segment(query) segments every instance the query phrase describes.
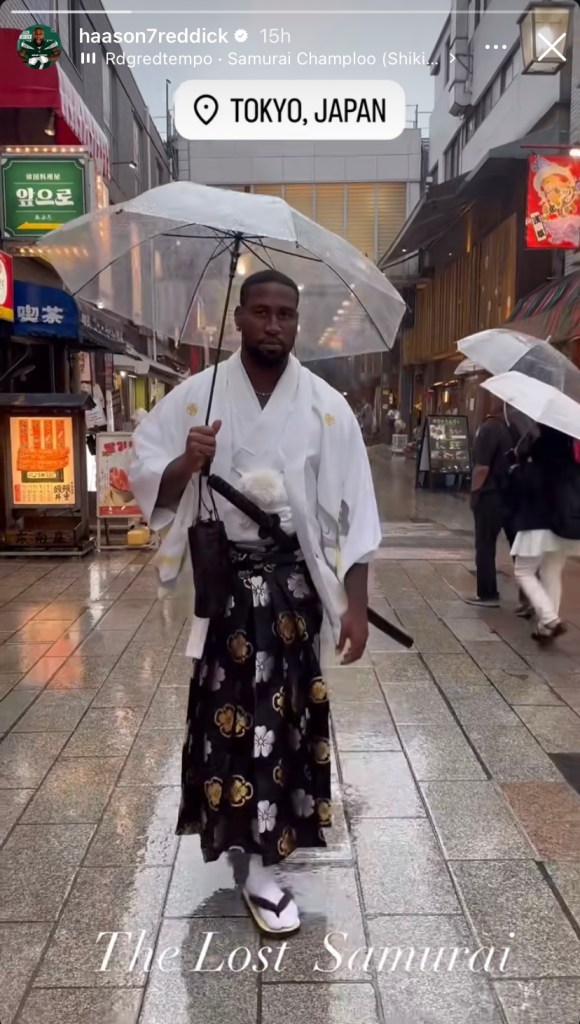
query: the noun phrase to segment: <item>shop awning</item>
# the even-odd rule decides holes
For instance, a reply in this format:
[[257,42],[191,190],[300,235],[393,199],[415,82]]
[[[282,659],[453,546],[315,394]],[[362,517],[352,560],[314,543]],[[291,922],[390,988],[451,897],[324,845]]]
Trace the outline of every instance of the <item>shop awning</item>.
[[97,308],[78,298],[77,303],[79,311],[79,341],[81,349],[103,348],[113,353],[124,353],[131,349],[130,338],[138,338],[138,332],[128,324],[115,315]]
[[468,175],[464,175],[447,182],[431,186],[412,212],[397,237],[379,262],[379,267],[384,270],[391,261],[400,263],[407,253],[415,253],[420,249],[425,249],[439,236],[444,226],[462,212],[467,202],[460,194],[461,186]]
[[188,370],[181,373],[164,364],[148,359],[128,346],[127,353],[114,355],[114,366],[116,370],[121,371],[137,376],[151,376],[174,385],[180,383],[189,376]]
[[46,68],[40,73],[33,71],[22,62],[17,53],[17,43],[20,29],[0,29],[0,50],[2,57],[0,64],[0,107],[16,109],[43,109],[56,112],[56,135],[52,141],[57,145],[83,145],[95,161],[98,171],[108,179],[110,175],[110,148],[108,138],[59,64]]
[[499,190],[513,188],[513,171],[518,169],[528,159],[532,145],[559,145],[559,132],[551,129],[545,132],[536,133],[513,142],[490,150],[477,166],[467,173],[440,184],[430,186],[405,223],[401,230],[379,262],[380,269],[387,270],[389,266],[399,264],[411,254],[427,249],[436,241],[443,237],[453,222],[460,218],[472,204],[489,196],[497,198]]
[[526,334],[556,343],[571,341],[580,339],[580,272],[576,272],[556,282],[552,282],[535,290],[519,301],[506,325],[517,324]]

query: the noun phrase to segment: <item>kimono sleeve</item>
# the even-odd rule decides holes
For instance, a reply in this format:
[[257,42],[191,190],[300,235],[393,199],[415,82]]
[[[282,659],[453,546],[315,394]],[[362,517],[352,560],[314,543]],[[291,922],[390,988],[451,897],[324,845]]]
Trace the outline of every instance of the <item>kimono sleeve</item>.
[[344,449],[340,535],[340,567],[339,580],[343,582],[349,570],[357,563],[369,563],[382,542],[382,533],[371,470],[367,452],[358,422],[349,408],[344,412],[343,433],[345,445]]
[[165,509],[156,507],[162,477],[168,465],[183,453],[190,424],[187,419],[186,407],[191,395],[187,382],[171,392],[157,405],[133,433],[133,461],[129,474],[132,489],[145,519],[154,530],[161,530],[170,524],[175,516],[176,509]]

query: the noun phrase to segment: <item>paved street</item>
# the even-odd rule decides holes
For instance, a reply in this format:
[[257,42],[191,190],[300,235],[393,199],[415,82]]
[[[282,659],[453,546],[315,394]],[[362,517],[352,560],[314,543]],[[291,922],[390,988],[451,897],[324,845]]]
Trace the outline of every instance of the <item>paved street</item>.
[[504,609],[484,612],[464,604],[459,594],[474,590],[470,514],[463,497],[414,492],[411,467],[378,449],[372,455],[385,536],[372,578],[373,606],[414,634],[416,649],[405,653],[374,632],[364,661],[355,669],[337,668],[329,654],[326,673],[332,695],[336,777],[335,823],[328,849],[291,857],[283,876],[302,906],[301,934],[258,960],[259,940],[238,895],[228,864],[202,865],[197,839],[174,837],[189,670],[183,653],[187,614],[179,601],[158,603],[156,577],[147,555],[129,552],[84,560],[21,559],[0,561],[0,938],[0,1024],[230,1024],[578,1024],[580,1017],[580,796],[563,776],[580,786],[580,566],[570,568],[564,604],[570,632],[550,651],[539,650],[529,637],[529,625],[515,617],[508,551],[502,548]]

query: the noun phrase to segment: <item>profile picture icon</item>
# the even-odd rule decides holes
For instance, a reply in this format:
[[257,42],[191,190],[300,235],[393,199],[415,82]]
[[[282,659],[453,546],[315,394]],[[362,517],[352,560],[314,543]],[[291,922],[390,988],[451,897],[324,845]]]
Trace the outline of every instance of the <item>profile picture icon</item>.
[[17,42],[17,50],[22,61],[31,68],[41,70],[53,65],[58,61],[62,51],[62,44],[57,32],[45,25],[37,24],[22,31]]

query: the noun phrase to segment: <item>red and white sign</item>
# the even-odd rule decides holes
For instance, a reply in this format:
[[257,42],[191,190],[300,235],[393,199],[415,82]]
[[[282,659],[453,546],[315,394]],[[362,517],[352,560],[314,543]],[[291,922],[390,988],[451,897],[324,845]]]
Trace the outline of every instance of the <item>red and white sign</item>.
[[0,320],[14,322],[14,303],[13,270],[13,262],[12,258],[9,254],[0,251]]
[[580,249],[580,160],[566,155],[542,155],[530,156],[527,197],[526,246],[531,249]]
[[111,171],[110,164],[110,149],[106,134],[97,122],[61,67],[57,64],[56,68],[60,89],[60,113],[81,144],[86,147],[89,153],[95,160],[98,172],[109,179]]
[[141,511],[136,503],[129,482],[129,469],[133,455],[131,433],[116,432],[114,433],[97,433],[96,438],[97,507],[98,518],[130,518],[141,517]]

